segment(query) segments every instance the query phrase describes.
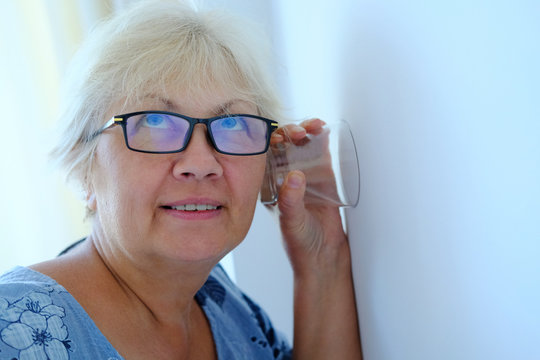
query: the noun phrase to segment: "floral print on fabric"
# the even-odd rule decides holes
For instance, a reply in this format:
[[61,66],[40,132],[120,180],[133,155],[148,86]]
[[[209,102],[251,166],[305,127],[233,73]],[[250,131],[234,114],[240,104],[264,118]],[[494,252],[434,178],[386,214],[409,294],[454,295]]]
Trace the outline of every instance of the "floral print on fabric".
[[222,284],[216,279],[210,275],[204,285],[199,291],[197,295],[197,299],[202,307],[206,304],[207,297],[214,301],[221,309],[226,297],[226,290]]
[[54,305],[49,293],[34,291],[11,303],[6,298],[0,298],[0,319],[10,323],[0,330],[0,339],[9,346],[19,351],[19,360],[60,360],[69,359],[70,340],[68,340],[68,330],[62,319],[65,315],[64,308]]
[[268,346],[272,349],[272,352],[275,359],[289,359],[291,356],[290,350],[286,343],[277,341],[276,335],[274,329],[267,318],[264,315],[260,307],[247,296],[243,295],[244,300],[245,300],[252,312],[252,315],[256,320],[265,337],[264,339],[257,338],[256,336],[252,336],[250,340],[254,343],[264,348]]

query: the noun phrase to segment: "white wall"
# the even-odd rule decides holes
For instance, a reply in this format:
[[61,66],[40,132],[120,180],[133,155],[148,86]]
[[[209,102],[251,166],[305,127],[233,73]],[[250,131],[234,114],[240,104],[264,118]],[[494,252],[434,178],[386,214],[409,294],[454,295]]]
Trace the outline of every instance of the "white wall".
[[[540,3],[533,0],[503,1],[458,0],[450,1],[390,0],[378,2],[364,0],[320,1],[275,1],[282,36],[281,51],[288,73],[288,94],[293,116],[341,117],[351,121],[358,145],[362,182],[360,206],[347,212],[364,351],[367,360],[540,359],[540,306]],[[249,266],[251,279],[268,276],[275,268],[258,271]],[[269,242],[261,232],[259,243]]]
[[540,313],[540,3],[536,1],[411,1],[356,2],[344,7],[341,87],[343,117],[354,119],[362,176],[361,204],[348,213],[354,256],[354,268],[365,353],[368,360],[397,359],[540,359]]

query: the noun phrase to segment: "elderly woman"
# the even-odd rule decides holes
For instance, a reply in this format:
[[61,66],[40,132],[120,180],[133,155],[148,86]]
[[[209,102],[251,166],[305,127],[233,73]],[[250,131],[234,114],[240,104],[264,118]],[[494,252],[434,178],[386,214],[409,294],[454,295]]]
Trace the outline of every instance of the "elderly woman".
[[[349,249],[337,208],[304,206],[305,175],[297,171],[289,174],[279,196],[280,225],[295,279],[294,351],[274,328],[264,312],[229,279],[218,262],[243,240],[250,226],[263,177],[269,143],[283,141],[274,119],[279,119],[279,105],[264,63],[268,55],[260,49],[260,40],[243,20],[214,11],[203,12],[171,1],[138,6],[110,20],[96,31],[80,52],[73,71],[70,104],[61,121],[68,123],[65,136],[56,153],[67,167],[70,175],[82,184],[93,226],[87,239],[61,257],[28,267],[18,267],[0,277],[0,358],[7,359],[357,359],[361,358]],[[321,121],[313,120],[291,128],[295,139],[321,127]]]

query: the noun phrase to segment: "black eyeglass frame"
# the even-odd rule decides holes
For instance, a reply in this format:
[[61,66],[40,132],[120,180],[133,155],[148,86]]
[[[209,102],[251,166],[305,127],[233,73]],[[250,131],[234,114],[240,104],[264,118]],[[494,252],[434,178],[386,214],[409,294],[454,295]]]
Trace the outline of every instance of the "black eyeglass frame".
[[[154,154],[160,154],[177,153],[186,149],[189,144],[194,128],[195,124],[202,124],[206,125],[207,131],[207,136],[215,150],[219,153],[229,155],[242,156],[259,155],[267,152],[269,147],[271,134],[279,127],[277,122],[260,116],[249,114],[229,114],[208,118],[194,118],[173,112],[148,110],[129,113],[114,116],[101,128],[90,137],[90,141],[106,130],[120,124],[123,130],[125,143],[128,149],[133,151]],[[127,119],[130,117],[144,114],[160,114],[176,116],[186,120],[191,124],[185,136],[186,140],[184,146],[178,150],[164,151],[149,151],[132,148],[129,144],[127,133]],[[210,124],[215,121],[225,118],[237,116],[255,118],[263,121],[267,124],[268,128],[266,139],[266,145],[263,151],[252,153],[232,153],[220,150],[215,143]]]

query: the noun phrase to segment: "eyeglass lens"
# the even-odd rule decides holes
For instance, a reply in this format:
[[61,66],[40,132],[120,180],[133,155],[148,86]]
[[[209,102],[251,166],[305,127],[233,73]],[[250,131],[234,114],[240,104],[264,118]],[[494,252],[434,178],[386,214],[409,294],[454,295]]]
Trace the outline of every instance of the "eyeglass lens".
[[[126,133],[128,144],[132,149],[153,152],[163,152],[176,151],[184,148],[187,144],[190,127],[190,122],[183,118],[169,114],[151,113],[145,113],[129,117],[126,122]],[[250,116],[232,116],[212,120],[209,125],[209,133],[219,151],[235,154],[261,153],[266,148],[268,127],[265,121]]]

